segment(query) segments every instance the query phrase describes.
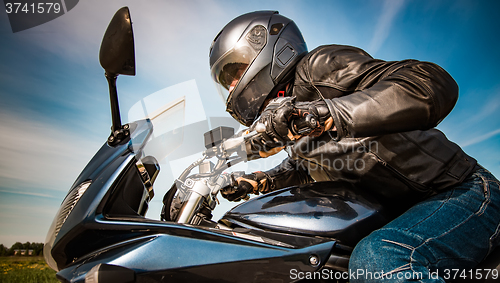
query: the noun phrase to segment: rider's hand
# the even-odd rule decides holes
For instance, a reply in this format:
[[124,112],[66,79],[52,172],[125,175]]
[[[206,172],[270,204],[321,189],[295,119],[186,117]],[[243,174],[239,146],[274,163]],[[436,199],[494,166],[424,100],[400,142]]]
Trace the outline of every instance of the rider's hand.
[[234,184],[228,186],[221,189],[221,195],[230,201],[239,201],[243,199],[247,199],[250,193],[258,195],[260,193],[266,193],[271,191],[273,186],[271,178],[266,174],[262,172],[255,172],[255,173],[244,175],[236,179]]
[[245,146],[246,148],[247,160],[253,160],[261,158],[266,158],[275,154],[281,151],[285,147],[283,146],[275,147],[269,146],[264,137],[259,135],[246,141]]
[[252,125],[255,130],[261,134],[265,142],[266,147],[270,149],[271,148],[280,147],[284,146],[292,141],[291,134],[288,125],[294,109],[293,104],[294,97],[279,97],[271,100],[262,113],[257,122]]
[[[293,120],[300,119],[304,119],[307,115],[312,115],[316,122],[316,127],[306,135],[310,136],[317,137],[333,128],[333,119],[326,103],[322,100],[318,100],[310,102],[297,102],[294,104],[294,108],[291,119]],[[336,131],[335,127],[333,130]]]
[[331,129],[333,125],[333,119],[327,106],[323,100],[319,100],[310,102],[294,102],[294,98],[290,97],[278,98],[272,100],[262,113],[258,121],[254,124],[257,131],[261,132],[267,146],[270,147],[279,147],[288,144],[302,136],[292,134],[298,130],[293,128],[292,120],[304,119],[310,114],[316,123],[315,127],[306,134],[316,137]]

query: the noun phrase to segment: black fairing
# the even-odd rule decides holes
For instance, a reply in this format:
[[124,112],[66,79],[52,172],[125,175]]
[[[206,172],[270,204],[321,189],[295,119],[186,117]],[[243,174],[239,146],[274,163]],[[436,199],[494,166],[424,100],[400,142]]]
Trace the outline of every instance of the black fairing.
[[[144,219],[142,211],[136,211],[139,205],[140,195],[144,191],[144,186],[141,182],[135,164],[138,157],[135,152],[149,137],[152,131],[152,127],[149,121],[141,120],[130,124],[131,136],[115,146],[109,146],[106,142],[92,159],[76,180],[69,192],[83,182],[92,179],[92,183],[72,210],[54,241],[51,251],[53,257],[61,269],[77,258],[82,256],[92,250],[97,250],[121,240],[136,236],[134,233],[123,233],[124,227],[116,228],[100,224],[96,219],[103,216],[110,217],[134,217]],[[146,170],[153,177],[159,169],[156,164],[148,164],[157,161],[143,158]]]
[[322,236],[334,238],[344,244],[352,246],[375,229],[380,227],[387,223],[388,219],[384,214],[378,201],[365,192],[349,183],[331,182],[318,182],[276,191],[248,201],[236,207],[225,214],[221,221],[234,226],[240,226],[248,228],[254,228],[313,236]]

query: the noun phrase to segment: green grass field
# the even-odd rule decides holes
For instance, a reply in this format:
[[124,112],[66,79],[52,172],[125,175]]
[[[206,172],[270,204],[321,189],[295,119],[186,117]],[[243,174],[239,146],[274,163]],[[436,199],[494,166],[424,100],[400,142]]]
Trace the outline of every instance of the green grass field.
[[0,257],[0,283],[59,283],[55,276],[56,272],[47,265],[42,257],[21,257],[14,256],[10,257]]

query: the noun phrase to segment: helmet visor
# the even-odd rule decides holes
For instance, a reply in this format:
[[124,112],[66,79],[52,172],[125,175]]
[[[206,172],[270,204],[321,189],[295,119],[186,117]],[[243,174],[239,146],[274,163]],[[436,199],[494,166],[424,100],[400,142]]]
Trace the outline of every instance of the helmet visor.
[[216,83],[218,91],[221,97],[226,105],[231,92],[236,86],[248,67],[258,54],[253,48],[245,44],[240,44],[246,42],[246,40],[241,40],[236,45],[236,46],[229,51],[214,64],[211,70],[212,77]]

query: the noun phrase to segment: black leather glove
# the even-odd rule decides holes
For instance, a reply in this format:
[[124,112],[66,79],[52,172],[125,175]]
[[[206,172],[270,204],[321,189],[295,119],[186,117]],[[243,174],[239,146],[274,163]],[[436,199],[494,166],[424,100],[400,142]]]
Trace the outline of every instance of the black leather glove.
[[245,144],[246,155],[245,157],[248,161],[262,158],[266,158],[275,154],[281,151],[285,146],[277,146],[276,148],[276,143],[270,143],[266,141],[266,137],[269,138],[268,136],[265,137],[261,134],[259,134],[247,140],[246,139]]
[[289,134],[289,130],[288,125],[294,110],[294,103],[295,98],[291,97],[279,97],[271,100],[262,113],[258,121],[252,125],[253,128],[262,134],[265,144],[268,149],[287,145],[293,140]]
[[[333,119],[326,103],[322,100],[317,100],[310,102],[296,102],[294,105],[294,109],[292,113],[292,117],[291,130],[294,135],[304,135],[316,137],[331,129],[333,125]],[[299,121],[306,121],[304,120],[312,121],[314,125],[307,124],[308,128],[303,133],[300,128],[300,123],[293,123]],[[313,119],[309,118],[312,117]]]
[[229,186],[225,187],[221,189],[221,195],[225,198],[230,201],[239,201],[243,199],[248,199],[248,194],[252,193],[257,195],[260,193],[266,193],[272,191],[273,187],[273,183],[271,178],[265,173],[259,171],[251,174],[247,174],[242,176],[238,178]]
[[326,103],[322,100],[318,100],[310,102],[295,102],[295,97],[280,97],[272,100],[262,113],[260,118],[253,126],[257,131],[262,132],[262,136],[265,141],[267,147],[278,147],[287,145],[304,135],[308,135],[316,137],[331,129],[333,125],[333,119]]

